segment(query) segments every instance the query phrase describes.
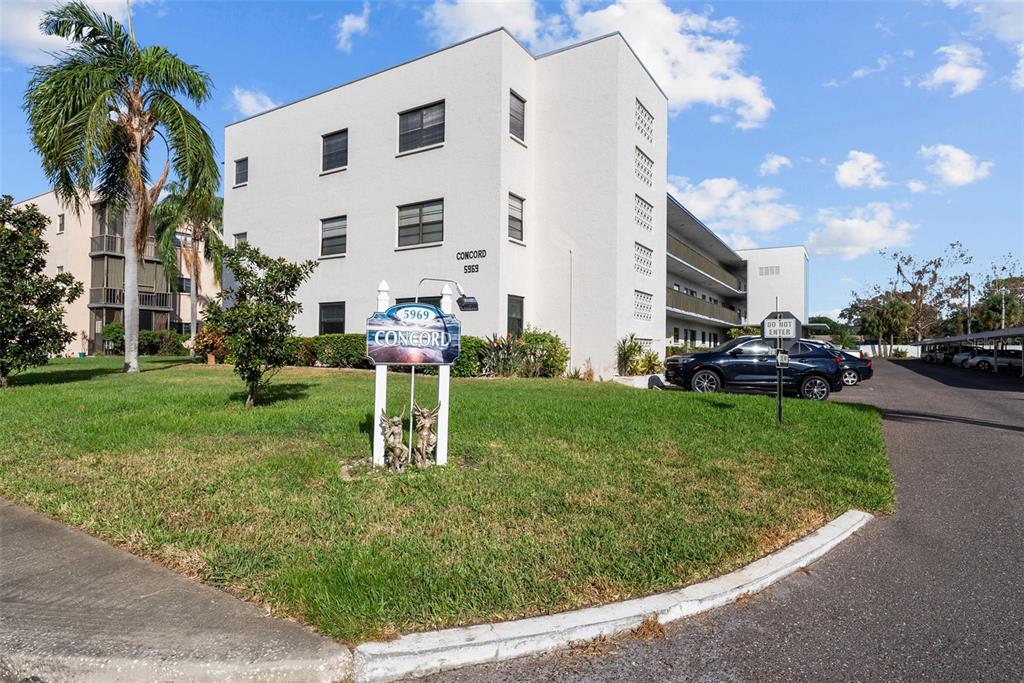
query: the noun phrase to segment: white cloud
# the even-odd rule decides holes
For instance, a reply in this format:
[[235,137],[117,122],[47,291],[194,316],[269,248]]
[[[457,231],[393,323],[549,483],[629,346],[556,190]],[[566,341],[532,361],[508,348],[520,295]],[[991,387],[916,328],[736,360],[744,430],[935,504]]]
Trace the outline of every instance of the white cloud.
[[982,2],[974,3],[969,7],[975,18],[973,29],[977,33],[987,33],[1006,43],[1016,43],[1024,41],[1024,3],[1018,2]]
[[865,206],[854,208],[846,217],[834,209],[823,209],[818,212],[817,219],[822,225],[821,229],[810,232],[806,245],[810,253],[817,256],[837,256],[844,260],[851,260],[863,255],[883,249],[906,245],[910,240],[912,230],[918,226],[896,219],[892,208],[886,203],[870,203]]
[[891,37],[896,35],[890,26],[881,19],[878,19],[874,25],[874,29],[879,31]]
[[957,97],[973,91],[978,88],[985,75],[985,65],[982,59],[982,53],[980,49],[974,46],[966,44],[956,44],[941,47],[934,52],[945,61],[920,82],[921,87],[929,89],[937,89],[947,84],[952,85],[952,96]]
[[709,226],[730,236],[734,244],[742,242],[738,235],[748,233],[770,233],[799,219],[800,214],[794,207],[778,201],[783,193],[781,189],[761,187],[749,188],[733,178],[709,178],[693,186],[686,178],[669,177],[669,191],[690,211]]
[[855,150],[850,150],[847,160],[837,166],[835,172],[835,180],[842,187],[848,188],[861,187],[880,188],[889,184],[885,177],[884,163],[878,160],[874,154]]
[[741,233],[722,233],[719,235],[732,249],[753,249],[759,247],[759,243],[749,236]]
[[337,49],[350,54],[352,48],[352,40],[354,36],[367,34],[369,26],[368,21],[370,13],[369,1],[364,1],[361,14],[345,14],[337,23]]
[[893,62],[892,58],[888,54],[884,54],[876,60],[876,66],[872,67],[867,66],[863,66],[855,70],[851,75],[851,79],[858,79],[866,77],[866,76],[885,71]]
[[976,157],[963,150],[952,145],[944,144],[929,146],[922,146],[918,152],[919,156],[932,162],[928,165],[927,170],[937,177],[943,185],[952,186],[963,186],[977,181],[987,177],[994,166],[994,162],[988,161],[981,161]]
[[911,59],[915,56],[915,52],[912,48],[907,48],[902,51],[902,55],[904,58]]
[[1024,43],[1016,45],[1016,50],[1018,57],[1018,62],[1011,78],[1011,83],[1016,90],[1024,89]]
[[911,180],[906,183],[907,188],[914,193],[919,193],[923,192],[927,189],[927,185],[923,182],[918,180]]
[[838,320],[842,309],[840,308],[834,308],[830,309],[821,309],[811,314],[811,317],[823,316],[829,318],[833,320]]
[[248,117],[279,106],[279,104],[271,99],[266,93],[258,89],[246,89],[235,85],[232,90],[232,94],[235,107],[242,116]]
[[841,84],[835,79],[831,79],[823,83],[822,82],[822,87],[834,88],[838,88]]
[[[31,65],[48,63],[53,60],[48,53],[62,50],[68,46],[68,42],[58,37],[45,35],[40,32],[39,25],[43,13],[55,5],[54,0],[4,0],[0,5],[0,52],[6,57],[23,64]],[[127,16],[127,9],[124,0],[88,0],[87,4],[97,11],[104,12],[123,23]],[[134,0],[131,4],[138,5],[147,3]]]
[[783,167],[792,167],[792,161],[785,156],[774,153],[768,153],[765,157],[759,168],[759,174],[763,176],[766,175],[777,175]]
[[759,77],[746,74],[740,66],[746,47],[732,38],[740,26],[734,18],[712,19],[709,13],[696,13],[683,9],[675,12],[662,1],[637,3],[619,0],[599,9],[570,0],[565,3],[561,13],[544,14],[535,0],[508,3],[476,2],[472,0],[435,0],[424,15],[436,42],[444,45],[503,25],[514,35],[535,50],[540,51],[617,31],[621,32],[667,95],[671,111],[678,112],[699,103],[732,112],[736,127],[743,129],[760,127],[766,121],[774,107]]

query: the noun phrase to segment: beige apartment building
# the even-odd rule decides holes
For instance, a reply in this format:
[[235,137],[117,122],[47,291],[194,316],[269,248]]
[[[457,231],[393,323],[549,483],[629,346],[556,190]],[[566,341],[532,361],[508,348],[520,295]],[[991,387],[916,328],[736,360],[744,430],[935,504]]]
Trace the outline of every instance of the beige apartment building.
[[[102,329],[105,324],[123,321],[124,281],[124,212],[103,211],[91,204],[84,203],[79,214],[62,204],[52,191],[14,204],[17,209],[33,204],[51,221],[44,234],[49,249],[47,256],[47,274],[70,273],[85,286],[85,294],[66,308],[65,321],[76,337],[65,349],[65,355],[101,353],[103,349]],[[154,239],[149,237],[139,270],[140,329],[156,330],[169,329],[188,333],[192,324],[189,302],[189,276],[179,249],[177,255],[180,278],[172,283],[165,274],[164,266],[156,252]],[[200,321],[202,308],[218,291],[211,263],[204,261],[199,283]],[[186,243],[187,236],[179,235],[180,244]]]

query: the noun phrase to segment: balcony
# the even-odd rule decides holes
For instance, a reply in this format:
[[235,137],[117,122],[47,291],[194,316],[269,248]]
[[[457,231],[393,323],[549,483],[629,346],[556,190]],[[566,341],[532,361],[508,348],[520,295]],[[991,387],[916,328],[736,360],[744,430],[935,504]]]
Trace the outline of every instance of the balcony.
[[[111,306],[116,307],[124,307],[124,289],[102,288],[90,288],[90,294],[89,305],[97,307]],[[170,310],[172,306],[172,293],[166,292],[147,292],[139,291],[139,308],[154,309],[165,309]]]
[[[102,235],[92,236],[90,244],[90,255],[107,254],[124,255],[124,238],[119,235],[106,234],[108,235]],[[148,239],[144,249],[143,257],[152,260],[160,260],[156,254],[155,239]]]
[[743,292],[742,281],[711,259],[703,255],[673,236],[667,235],[667,249],[668,253],[686,264],[725,285],[736,292]]
[[666,307],[672,309],[729,325],[740,325],[742,321],[739,312],[720,305],[708,302],[669,287],[666,296]]

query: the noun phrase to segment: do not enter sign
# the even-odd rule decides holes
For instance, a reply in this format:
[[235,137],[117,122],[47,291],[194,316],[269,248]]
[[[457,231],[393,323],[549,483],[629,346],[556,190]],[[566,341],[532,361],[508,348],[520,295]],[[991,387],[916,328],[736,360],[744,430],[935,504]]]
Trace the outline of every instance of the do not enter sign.
[[786,311],[782,311],[769,314],[761,323],[762,337],[768,339],[796,339],[800,338],[801,332],[801,323],[799,319],[791,313]]

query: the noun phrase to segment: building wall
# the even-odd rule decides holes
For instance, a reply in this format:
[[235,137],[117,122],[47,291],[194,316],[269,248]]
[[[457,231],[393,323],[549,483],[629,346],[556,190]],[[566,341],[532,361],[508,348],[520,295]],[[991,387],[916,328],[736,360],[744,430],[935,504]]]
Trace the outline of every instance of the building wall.
[[[667,108],[665,99],[620,36],[610,36],[536,59],[504,31],[498,31],[233,125],[225,131],[225,233],[246,233],[249,242],[269,254],[293,260],[317,259],[320,265],[298,294],[305,308],[295,321],[299,335],[318,334],[318,304],[345,301],[347,331],[360,331],[376,304],[377,283],[387,280],[393,297],[414,297],[420,277],[454,278],[479,301],[480,311],[459,313],[465,334],[485,336],[507,332],[508,295],[524,296],[524,323],[555,332],[572,345],[572,365],[590,361],[602,375],[614,371],[614,342],[627,332],[663,344],[664,278],[664,204]],[[410,202],[444,198],[444,238],[440,244],[411,248],[397,248],[397,207]],[[398,154],[398,112],[445,100],[445,140],[442,146],[407,155]],[[634,150],[640,144],[655,164],[651,185],[642,187],[654,209],[653,231],[640,236],[634,220],[634,194],[641,189],[634,171]],[[348,128],[348,170],[320,175],[321,135]],[[347,253],[342,257],[319,258],[321,218],[347,215]],[[525,142],[516,141],[509,134],[510,90],[527,100]],[[508,193],[524,198],[524,239],[518,242],[508,236]],[[641,283],[634,272],[634,243],[641,237],[653,251],[653,272]],[[639,97],[655,117],[654,141],[641,140],[635,126],[635,103]],[[653,296],[651,320],[639,321],[633,315],[634,290],[642,287]],[[232,188],[235,159],[249,158],[249,182]],[[429,282],[420,294],[437,295],[443,285]],[[464,252],[487,253],[464,259]]]
[[[808,306],[808,255],[803,246],[736,250],[747,262],[747,278],[748,288],[746,325],[758,325],[770,313],[775,310],[775,298],[779,299],[779,309],[790,311],[803,322],[807,322]],[[766,272],[761,269],[779,269]]]

